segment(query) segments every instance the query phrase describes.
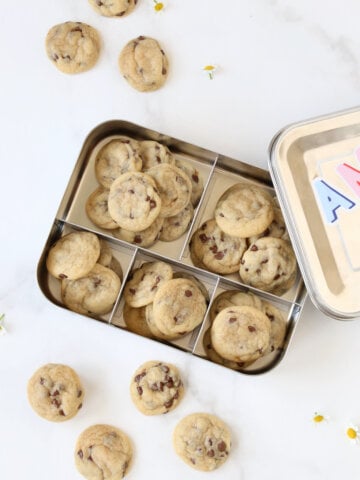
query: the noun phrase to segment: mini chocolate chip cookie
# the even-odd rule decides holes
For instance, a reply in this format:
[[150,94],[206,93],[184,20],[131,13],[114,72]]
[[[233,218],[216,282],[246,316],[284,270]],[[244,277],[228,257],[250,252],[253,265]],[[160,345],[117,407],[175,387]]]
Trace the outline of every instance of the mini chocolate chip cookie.
[[215,317],[211,327],[211,343],[213,347],[220,356],[226,359],[236,362],[242,362],[253,361],[261,357],[269,345],[271,324],[267,316],[260,310],[254,307],[246,306],[232,306],[224,309]]
[[59,279],[68,279],[75,280],[87,274],[95,266],[100,254],[100,242],[98,238],[95,234],[88,232],[75,232],[62,236],[50,249],[46,261],[46,266],[49,273],[53,276]]
[[155,262],[147,262],[133,271],[130,278],[126,284],[124,290],[124,294],[125,302],[132,307],[136,308],[148,305],[149,303],[153,302],[155,295],[161,286],[173,278],[173,271],[171,266],[161,261]]
[[224,309],[228,307],[235,306],[242,306],[242,305],[255,307],[260,310],[263,310],[264,305],[262,301],[259,297],[254,294],[250,292],[243,292],[236,290],[228,290],[218,294],[213,301],[209,313],[211,323],[217,315]]
[[95,160],[95,172],[97,179],[102,186],[109,189],[114,180],[124,173],[135,171],[141,171],[142,167],[142,159],[139,152],[139,143],[135,140],[126,136],[118,136],[117,138],[113,139],[100,149]]
[[112,234],[117,238],[128,242],[142,247],[147,248],[153,245],[160,237],[164,221],[164,219],[158,216],[154,221],[149,227],[142,231],[134,232],[121,228],[112,231]]
[[75,464],[78,470],[83,476],[89,480],[121,480],[128,472],[131,463],[133,452],[131,442],[128,436],[119,429],[109,425],[98,424],[89,427],[80,434],[76,444],[74,454]]
[[165,82],[168,72],[168,60],[163,50],[155,39],[143,36],[140,36],[135,39],[131,40],[122,50],[119,57],[119,65],[120,71],[129,84],[137,90],[142,92],[149,91],[153,91],[159,89]]
[[89,25],[79,22],[71,22],[70,21],[53,26],[49,31],[46,38],[46,50],[48,57],[57,68],[64,73],[73,74],[83,72],[88,70],[94,66],[98,59],[100,51],[100,38],[97,31]]
[[193,281],[183,278],[176,278],[168,281],[158,288],[153,301],[153,316],[154,322],[157,328],[166,335],[176,335],[181,336],[193,330],[202,322],[207,308],[207,304],[203,294]]
[[148,361],[139,367],[135,372],[131,380],[130,389],[131,397],[135,405],[139,411],[146,415],[153,415],[164,414],[172,410],[178,405],[184,394],[184,389],[180,374],[178,370],[174,365],[157,361]]
[[123,310],[123,315],[124,321],[127,327],[130,331],[139,335],[144,336],[149,338],[153,338],[153,335],[146,321],[145,312],[146,307],[142,307],[136,308],[130,306],[125,302]]
[[131,13],[134,9],[137,3],[137,0],[89,0],[89,2],[94,9],[99,13],[104,16],[109,17],[122,17],[127,15]]
[[276,294],[281,295],[291,288],[295,282],[297,270],[296,258],[290,243],[282,239],[270,237],[262,237],[252,244],[244,254],[241,261],[239,273],[243,282],[256,288]]
[[188,204],[190,200],[192,188],[190,180],[183,171],[176,167],[168,164],[162,163],[147,170],[147,174],[151,176],[155,181],[158,188],[162,204],[160,212],[160,217],[171,217],[180,213]]
[[229,235],[238,236],[242,238],[247,238],[251,236],[260,234],[270,225],[274,217],[273,203],[271,195],[264,189],[248,183],[239,183],[234,185],[224,192],[218,201],[215,210],[215,219],[220,229]]
[[173,434],[173,443],[175,451],[185,463],[198,470],[209,471],[219,468],[227,459],[231,448],[231,434],[229,429],[225,423],[216,416],[205,413],[193,413],[182,419],[177,425]]
[[108,206],[110,215],[120,227],[133,232],[138,232],[144,230],[150,226],[159,215],[161,208],[161,199],[158,193],[155,182],[151,176],[140,172],[128,172],[118,177],[111,185],[109,195]]
[[33,374],[28,383],[27,388],[28,399],[31,406],[38,415],[47,420],[57,422],[68,420],[75,416],[82,406],[84,395],[84,389],[76,372],[70,367],[66,365],[49,363],[41,367]]
[[176,240],[182,236],[187,230],[191,222],[194,215],[194,209],[190,201],[186,207],[177,214],[177,215],[165,218],[161,229],[159,239],[162,241],[168,242]]
[[275,352],[279,352],[283,349],[287,328],[286,320],[284,318],[280,310],[270,303],[265,301],[264,300],[262,309],[263,311],[269,319],[271,324],[270,333],[270,339],[268,348],[264,351],[264,355]]
[[215,220],[211,219],[206,221],[199,229],[195,231],[192,237],[190,245],[190,254],[195,257],[194,265],[198,260],[204,265],[206,269],[212,272],[220,274],[230,274],[238,271],[240,266],[240,262],[243,254],[247,247],[246,239],[232,236],[225,233],[221,230]]
[[91,193],[86,202],[85,207],[87,215],[92,222],[97,226],[104,229],[108,230],[117,229],[118,225],[111,217],[108,210],[108,204],[109,190],[101,186]]
[[61,295],[63,303],[72,311],[83,314],[100,315],[110,312],[114,305],[120,290],[121,281],[118,275],[113,270],[96,263],[92,270],[83,277],[76,280],[63,279],[61,283]]
[[140,154],[142,158],[143,166],[143,172],[161,163],[165,163],[169,164],[174,165],[175,161],[174,157],[166,146],[158,142],[150,140],[145,140],[140,142]]
[[192,185],[191,202],[195,208],[198,204],[204,189],[204,184],[201,176],[198,170],[194,166],[189,163],[182,160],[176,160],[175,165],[186,173],[190,180]]

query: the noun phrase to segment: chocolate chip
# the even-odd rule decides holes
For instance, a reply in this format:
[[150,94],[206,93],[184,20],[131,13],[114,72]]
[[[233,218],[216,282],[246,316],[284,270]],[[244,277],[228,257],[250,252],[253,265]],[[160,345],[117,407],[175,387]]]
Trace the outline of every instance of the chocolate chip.
[[64,416],[66,416],[63,410],[61,408],[59,411],[59,415]]
[[136,383],[139,383],[141,379],[145,376],[146,376],[146,372],[144,370],[143,372],[137,375],[136,375],[134,379]]
[[139,395],[141,396],[143,394],[143,390],[141,386],[137,386],[137,390]]
[[197,174],[192,174],[192,178],[195,183],[198,183],[199,182],[199,178]]
[[224,214],[220,212],[219,215],[220,217],[224,217]]
[[86,458],[90,461],[93,461],[92,456],[90,455]]
[[133,189],[129,189],[128,192],[132,194],[134,194],[135,193]]
[[222,441],[218,443],[217,448],[220,452],[224,452],[226,449],[226,443],[223,441]]
[[56,390],[51,394],[54,396],[55,396],[59,395],[59,391],[57,390]]
[[276,280],[280,278],[280,274],[276,274],[278,275],[275,275],[274,280]]
[[274,315],[270,314],[267,314],[267,316],[271,322],[273,322],[275,318]]
[[171,397],[171,399],[164,403],[165,408],[170,408],[173,404],[173,400]]
[[190,460],[195,466],[196,462],[194,458],[190,458]]
[[155,200],[150,200],[150,209],[151,209],[155,208],[157,204]]
[[81,402],[78,407],[78,411],[79,410],[82,408],[83,404]]
[[207,234],[201,234],[200,233],[199,238],[202,243],[206,243],[210,238],[205,235]]
[[265,264],[268,263],[268,259],[264,259],[266,260],[261,261],[261,264]]
[[152,383],[154,384],[149,385],[149,388],[153,391],[158,391],[159,389],[157,384],[156,383]]
[[162,365],[161,363],[161,369],[164,373],[168,373],[170,369],[169,368],[167,365]]
[[248,329],[251,333],[256,331],[256,327],[255,327],[251,325],[250,326],[249,324]]
[[124,15],[126,12],[127,11],[123,11],[117,14],[115,15],[119,17],[120,17]]
[[142,243],[142,239],[141,235],[137,235],[139,234],[135,235],[134,239],[134,243],[138,244]]
[[207,452],[207,456],[210,457],[214,457],[215,455],[215,453],[213,449],[212,449],[208,451]]
[[185,296],[187,297],[191,297],[193,295],[191,291],[190,290],[186,290],[185,292]]
[[251,246],[250,249],[252,251],[258,251],[258,248],[255,244]]
[[52,56],[52,58],[55,62],[56,61],[60,58],[59,57],[55,52]]
[[129,291],[133,296],[136,292],[136,289],[130,288]]
[[230,322],[228,323],[232,323],[236,322],[237,318],[235,317],[230,317],[228,321]]
[[68,276],[62,273],[60,275],[59,273],[59,278],[64,279],[68,278],[66,277]]
[[201,230],[205,230],[207,227],[207,223],[204,223],[201,228]]
[[166,385],[168,388],[173,388],[174,386],[173,378],[171,377],[170,376],[167,382]]
[[144,40],[145,38],[145,36],[140,36],[139,35],[138,40]]
[[44,385],[45,381],[46,380],[42,377],[40,377],[40,384],[43,385]]
[[82,390],[78,390],[77,398],[81,398],[80,397],[82,394]]
[[61,405],[61,402],[55,398],[54,397],[51,401],[51,404],[55,405],[58,409]]
[[209,248],[211,252],[212,251],[214,254],[217,253],[218,249],[216,245],[213,246]]
[[160,50],[163,56],[164,54],[165,56],[165,53],[161,48]]
[[224,252],[220,252],[222,251],[218,252],[213,256],[218,260],[219,260],[223,259],[224,255]]
[[245,260],[242,259],[240,262],[241,265],[244,265],[245,264]]
[[77,453],[78,456],[82,459],[83,459],[83,451],[81,450],[80,449]]
[[70,32],[81,32],[82,34],[82,29],[80,27],[76,27],[72,29],[71,28]]
[[166,75],[167,71],[163,66],[162,70],[162,74],[165,75]]

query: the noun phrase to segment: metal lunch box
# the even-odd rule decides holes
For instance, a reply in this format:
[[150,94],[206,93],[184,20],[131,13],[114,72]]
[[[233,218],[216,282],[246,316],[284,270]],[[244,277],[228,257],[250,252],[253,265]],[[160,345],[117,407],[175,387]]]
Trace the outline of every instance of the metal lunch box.
[[[123,274],[122,286],[112,311],[105,315],[89,317],[106,323],[110,326],[127,329],[122,313],[124,304],[123,289],[130,272],[146,261],[162,260],[170,264],[175,272],[183,272],[195,275],[205,286],[208,291],[210,301],[206,315],[201,325],[185,336],[165,343],[211,362],[206,353],[203,340],[210,323],[208,314],[213,300],[219,293],[228,290],[250,291],[278,308],[287,322],[287,332],[284,345],[282,349],[259,359],[240,373],[257,374],[266,372],[277,366],[286,353],[306,297],[306,291],[299,273],[294,286],[281,297],[258,290],[241,283],[239,276],[235,274],[223,276],[206,271],[193,265],[190,257],[189,242],[194,231],[206,220],[212,217],[217,200],[228,187],[240,181],[256,184],[274,193],[270,175],[267,171],[233,159],[125,121],[114,120],[99,124],[86,138],[55,218],[38,264],[38,281],[40,288],[48,300],[64,309],[61,299],[60,282],[49,274],[46,268],[46,257],[51,246],[62,236],[70,232],[82,230],[93,232],[101,239],[105,240],[112,250],[113,256],[122,266]],[[96,155],[100,148],[111,139],[119,135],[124,135],[140,140],[155,140],[169,147],[176,159],[184,160],[197,168],[204,182],[204,190],[193,219],[187,232],[180,238],[172,242],[159,241],[149,248],[143,248],[115,238],[109,230],[103,230],[93,224],[86,215],[85,206],[86,200],[98,185],[94,169]],[[272,147],[277,151],[276,141]],[[285,204],[282,195],[281,204]]]
[[360,317],[360,113],[360,109],[353,109],[294,124],[284,129],[275,136],[270,146],[270,171],[273,181],[307,290],[315,306],[327,315],[344,320]]

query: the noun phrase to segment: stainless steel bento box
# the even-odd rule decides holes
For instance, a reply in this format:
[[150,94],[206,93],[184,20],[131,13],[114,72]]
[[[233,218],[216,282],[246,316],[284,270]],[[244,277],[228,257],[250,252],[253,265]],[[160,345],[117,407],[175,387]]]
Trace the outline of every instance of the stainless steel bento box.
[[[127,328],[123,318],[123,289],[131,270],[139,266],[146,261],[162,260],[170,264],[175,272],[182,271],[195,275],[205,286],[209,293],[210,301],[206,315],[202,323],[195,330],[183,337],[166,343],[193,355],[207,359],[203,343],[203,337],[209,325],[209,310],[216,295],[226,290],[232,289],[252,292],[277,307],[282,313],[287,322],[287,331],[284,345],[282,349],[258,360],[240,372],[247,374],[258,374],[268,371],[277,365],[285,355],[301,312],[306,295],[306,291],[300,274],[298,275],[294,286],[281,297],[255,289],[241,283],[239,276],[234,274],[223,276],[206,271],[193,265],[190,257],[189,244],[192,234],[202,223],[213,215],[216,201],[225,189],[240,181],[244,181],[260,185],[273,193],[273,186],[268,172],[250,165],[125,121],[113,120],[97,126],[86,138],[53,224],[38,265],[38,282],[43,293],[53,303],[64,308],[62,303],[59,282],[49,275],[46,266],[46,258],[50,247],[64,234],[76,231],[83,230],[95,233],[111,247],[113,255],[121,264],[123,272],[123,282],[117,299],[111,312],[105,315],[88,317],[122,329]],[[204,181],[204,190],[188,230],[181,238],[170,243],[159,241],[151,247],[143,248],[115,238],[110,232],[96,227],[86,215],[85,206],[86,200],[98,185],[94,170],[95,157],[100,148],[113,137],[124,135],[140,140],[155,140],[167,146],[175,157],[195,166]]]
[[298,261],[308,292],[315,306],[328,315],[341,320],[353,319],[360,316],[360,110],[357,108],[312,119],[288,126],[276,135],[270,146],[270,170]]

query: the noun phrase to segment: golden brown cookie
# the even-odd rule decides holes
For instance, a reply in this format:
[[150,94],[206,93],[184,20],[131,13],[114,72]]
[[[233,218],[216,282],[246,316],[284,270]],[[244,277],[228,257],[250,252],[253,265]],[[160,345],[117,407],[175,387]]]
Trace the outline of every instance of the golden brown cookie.
[[92,7],[99,13],[104,16],[109,17],[122,17],[127,15],[131,13],[134,9],[137,3],[137,0],[89,0]]
[[131,397],[135,405],[139,411],[146,415],[155,415],[167,413],[178,405],[184,394],[184,386],[178,369],[173,364],[156,361],[149,361],[138,367],[131,380],[130,389]]
[[127,473],[131,463],[133,452],[131,442],[128,436],[119,429],[109,425],[100,424],[89,427],[83,431],[78,438],[75,448],[74,454],[75,464],[79,472],[88,480],[121,480]]
[[215,219],[220,229],[229,235],[245,238],[261,233],[268,227],[274,218],[273,201],[271,195],[265,190],[255,185],[244,183],[237,183],[225,191],[217,202],[215,209]]
[[246,306],[232,306],[224,309],[216,316],[211,326],[211,343],[213,347],[220,356],[228,360],[236,362],[242,362],[253,361],[261,357],[269,345],[271,324],[267,316],[260,310],[254,307]]
[[82,406],[84,395],[84,391],[77,373],[70,367],[66,365],[49,363],[41,367],[33,374],[28,383],[27,389],[28,399],[33,410],[44,419],[56,422],[60,422],[65,421],[74,417]]
[[98,59],[100,51],[100,38],[98,32],[92,26],[79,22],[72,22],[68,21],[54,26],[48,32],[46,39],[46,50],[48,57],[57,68],[64,73],[73,74],[83,72],[88,70],[94,66]]
[[135,39],[131,40],[122,50],[119,57],[119,67],[122,74],[127,81],[132,87],[141,92],[158,90],[164,84],[168,73],[168,61],[164,51],[155,39],[143,36],[140,36]]
[[195,469],[205,471],[210,471],[218,468],[227,460],[231,447],[231,434],[229,429],[225,423],[216,416],[205,413],[193,413],[182,419],[177,425],[173,434],[173,443],[175,451],[184,462]]
[[46,261],[47,269],[52,276],[61,279],[68,279],[75,280],[87,274],[94,266],[100,255],[100,242],[98,238],[95,234],[88,232],[74,232],[61,237],[50,249]]

